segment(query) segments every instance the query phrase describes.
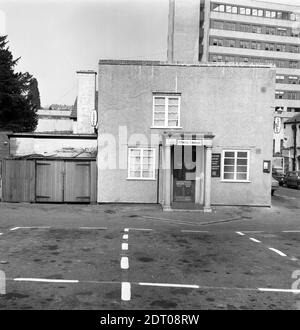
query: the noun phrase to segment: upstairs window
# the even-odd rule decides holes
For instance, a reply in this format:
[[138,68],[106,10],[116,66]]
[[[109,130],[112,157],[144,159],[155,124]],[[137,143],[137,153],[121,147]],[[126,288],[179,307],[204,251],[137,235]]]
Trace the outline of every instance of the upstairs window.
[[175,128],[180,126],[180,96],[176,95],[153,95],[153,127],[164,127]]
[[223,158],[222,175],[222,180],[227,181],[236,181],[238,182],[249,181],[249,150],[224,150],[222,160]]

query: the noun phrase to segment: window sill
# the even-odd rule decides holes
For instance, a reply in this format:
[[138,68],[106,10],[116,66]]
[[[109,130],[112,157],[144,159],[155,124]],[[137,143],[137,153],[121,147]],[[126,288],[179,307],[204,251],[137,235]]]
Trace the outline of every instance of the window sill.
[[219,181],[226,183],[226,182],[233,183],[251,183],[251,181],[249,180],[226,180],[222,179]]
[[152,129],[180,129],[184,128],[180,126],[173,127],[169,126],[171,127],[167,126],[162,126],[160,127],[154,126],[149,127]]
[[154,178],[128,178],[127,176],[126,180],[131,181],[156,181],[156,179]]

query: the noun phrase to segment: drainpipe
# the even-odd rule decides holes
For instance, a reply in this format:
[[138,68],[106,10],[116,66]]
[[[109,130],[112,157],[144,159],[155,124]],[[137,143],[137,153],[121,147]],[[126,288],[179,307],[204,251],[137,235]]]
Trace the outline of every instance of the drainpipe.
[[296,167],[297,151],[297,144],[296,146],[297,142],[297,121],[295,118],[295,124],[292,125],[293,135],[294,142],[293,145],[293,152],[294,150],[293,155],[294,153],[293,158],[293,164],[292,162],[293,171],[296,171]]

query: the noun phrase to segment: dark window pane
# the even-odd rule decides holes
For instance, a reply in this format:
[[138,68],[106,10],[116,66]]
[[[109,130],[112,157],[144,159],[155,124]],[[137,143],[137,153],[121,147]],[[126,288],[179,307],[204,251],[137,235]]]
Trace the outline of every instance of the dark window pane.
[[229,180],[233,180],[234,178],[234,173],[224,173],[224,179]]
[[237,165],[247,165],[247,159],[245,158],[239,158],[241,159],[237,159]]
[[247,152],[238,152],[238,153],[237,157],[240,158],[247,158]]
[[234,157],[234,152],[225,152],[225,157]]
[[234,165],[234,159],[226,158],[224,160],[224,165]]
[[233,173],[234,171],[234,166],[224,166],[224,172],[228,172]]

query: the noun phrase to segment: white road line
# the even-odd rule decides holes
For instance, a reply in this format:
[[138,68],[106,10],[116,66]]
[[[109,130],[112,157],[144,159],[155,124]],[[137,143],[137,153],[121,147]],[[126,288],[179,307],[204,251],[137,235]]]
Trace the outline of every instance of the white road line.
[[189,230],[181,230],[181,232],[186,233],[208,233],[208,231],[203,231]]
[[125,232],[129,232],[129,228],[125,228],[124,231]]
[[282,252],[281,251],[274,248],[269,248],[269,250],[273,251],[281,256],[286,256],[284,257],[288,256]]
[[10,231],[14,231],[20,229],[20,227],[14,227],[10,229]]
[[258,288],[259,291],[270,292],[280,292],[285,293],[283,292],[290,293],[298,294],[300,293],[300,289],[283,289],[267,288]]
[[130,301],[131,297],[131,284],[128,282],[122,282],[121,287],[121,299],[124,301]]
[[246,235],[242,232],[237,231],[236,233],[239,235],[244,236]]
[[128,243],[122,243],[122,250],[128,250]]
[[129,228],[129,230],[142,231],[152,231],[153,229],[139,228]]
[[121,260],[120,265],[122,270],[123,269],[129,269],[129,262],[128,257],[122,257]]
[[17,281],[34,282],[40,282],[57,283],[79,283],[79,280],[69,280],[57,279],[53,279],[35,278],[15,278],[12,280]]
[[128,234],[124,234],[122,237],[123,240],[128,240]]
[[244,233],[263,233],[263,231],[244,231]]
[[254,238],[250,237],[249,239],[254,242],[259,243],[260,243],[262,242]]
[[289,230],[287,231],[281,231],[284,233],[300,233],[300,230]]
[[138,285],[145,286],[150,286],[165,287],[169,287],[186,288],[190,288],[199,289],[200,287],[199,285],[195,285],[181,284],[176,284],[162,283],[138,282]]
[[98,230],[106,230],[109,228],[105,227],[79,227],[79,229],[83,229]]

